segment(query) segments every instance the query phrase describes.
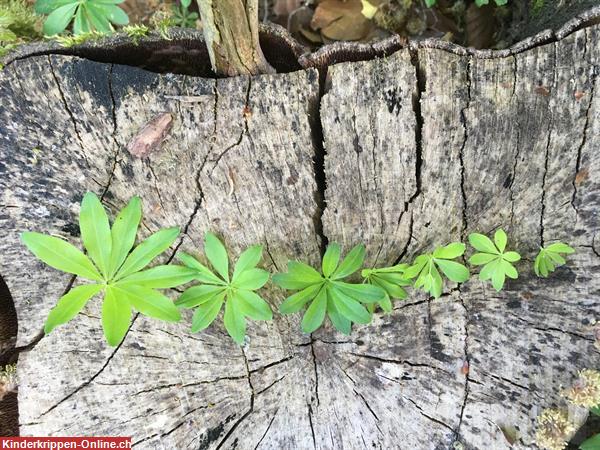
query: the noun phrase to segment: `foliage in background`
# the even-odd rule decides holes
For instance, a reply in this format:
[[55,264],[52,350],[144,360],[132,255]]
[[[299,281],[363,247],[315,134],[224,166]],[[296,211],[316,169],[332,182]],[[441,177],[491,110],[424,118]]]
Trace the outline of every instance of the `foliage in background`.
[[47,14],[43,29],[45,35],[52,36],[64,32],[71,22],[73,22],[72,34],[77,35],[91,32],[110,33],[114,31],[113,25],[126,25],[130,22],[127,14],[117,5],[125,0],[36,0],[35,11],[40,14]]
[[502,289],[506,277],[513,279],[518,278],[518,272],[512,263],[519,261],[521,257],[517,252],[511,251],[505,252],[507,240],[507,236],[503,229],[498,229],[495,233],[493,243],[487,236],[477,233],[473,233],[469,235],[469,242],[480,253],[476,253],[469,258],[469,263],[473,265],[483,265],[479,275],[480,279],[484,281],[490,279],[494,288],[498,291]]
[[[367,283],[382,288],[385,293],[385,297],[376,304],[385,312],[389,314],[392,310],[392,304],[391,299],[406,299],[408,294],[404,288],[412,283],[404,277],[404,273],[409,264],[399,264],[391,267],[367,269],[362,270],[361,275]],[[372,314],[376,305],[372,303],[366,306]]]
[[[568,411],[560,409],[545,409],[537,418],[536,442],[539,447],[551,450],[561,450],[567,446],[568,441],[577,431],[575,424],[570,420]],[[585,369],[579,372],[578,377],[570,388],[562,393],[572,405],[588,408],[593,415],[600,416],[600,372],[592,369]],[[600,450],[600,434],[596,434],[586,439],[578,448],[582,450]]]
[[4,367],[0,367],[0,402],[6,394],[10,392],[14,392],[16,390],[18,382],[16,367],[16,364],[9,364]]
[[350,334],[352,322],[362,324],[368,324],[371,320],[371,314],[361,303],[370,304],[384,301],[386,294],[384,290],[377,286],[368,284],[356,284],[342,281],[361,268],[365,257],[365,246],[361,244],[354,247],[340,263],[341,248],[336,242],[328,245],[321,264],[321,272],[306,264],[295,261],[288,261],[288,272],[276,274],[273,278],[273,282],[282,288],[298,292],[288,297],[280,306],[280,313],[287,314],[298,312],[308,303],[310,303],[305,313],[301,324],[303,332],[310,333],[319,328],[327,315],[334,327],[344,334]]
[[417,278],[414,285],[417,288],[421,288],[436,298],[441,296],[443,285],[443,280],[441,276],[440,271],[450,280],[456,282],[461,283],[465,281],[469,278],[469,270],[462,264],[452,260],[457,258],[463,255],[466,247],[464,243],[455,242],[442,247],[437,247],[433,253],[423,254],[416,257],[412,265],[404,270],[404,277],[407,279]]
[[203,284],[188,288],[175,302],[177,306],[187,308],[197,308],[193,316],[191,331],[195,333],[208,327],[216,318],[221,308],[225,303],[224,322],[225,328],[236,343],[243,343],[246,332],[246,317],[256,320],[272,320],[272,311],[267,302],[254,292],[264,286],[269,279],[269,272],[256,268],[262,257],[262,246],[256,245],[249,248],[242,253],[235,265],[231,279],[229,272],[229,259],[226,249],[220,240],[213,233],[205,233],[205,255],[217,273],[215,273],[192,256],[185,253],[180,253],[179,258],[194,274],[194,278]]
[[566,264],[566,261],[561,254],[571,254],[575,252],[573,248],[561,242],[551,244],[547,247],[542,247],[535,260],[534,265],[534,269],[537,276],[546,277],[558,267],[558,266]]
[[196,23],[199,18],[198,13],[189,11],[189,8],[191,4],[191,0],[180,0],[180,2],[172,5],[172,19],[175,26],[185,28],[196,28]]
[[41,37],[40,31],[41,27],[40,18],[36,15],[31,7],[23,0],[0,0],[0,58],[9,51],[13,49],[17,44]]
[[132,198],[127,206],[118,214],[111,228],[106,212],[96,195],[88,192],[82,200],[79,221],[82,242],[89,257],[67,241],[51,236],[33,232],[24,232],[21,236],[22,241],[33,254],[51,267],[91,281],[93,283],[79,285],[70,289],[50,312],[44,327],[45,333],[49,333],[56,327],[69,321],[77,315],[93,296],[104,293],[102,308],[102,324],[106,340],[110,346],[117,346],[125,336],[131,320],[132,308],[148,316],[171,322],[180,321],[180,313],[171,300],[156,290],[177,286],[193,279],[196,273],[187,267],[170,265],[160,265],[146,270],[142,270],[171,245],[179,235],[179,228],[175,227],[161,230],[153,234],[133,249],[142,213],[141,200],[137,197]]

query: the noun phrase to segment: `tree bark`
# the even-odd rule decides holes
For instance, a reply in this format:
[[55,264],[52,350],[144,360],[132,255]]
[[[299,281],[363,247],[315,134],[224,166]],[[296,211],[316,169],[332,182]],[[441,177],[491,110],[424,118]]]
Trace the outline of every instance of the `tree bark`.
[[273,69],[266,60],[260,46],[258,28],[258,0],[198,0],[204,36],[206,41],[213,69],[217,74],[226,76],[249,75],[257,75],[263,73],[274,73]]
[[[597,96],[600,26],[578,30],[560,40],[506,56],[477,57],[458,50],[414,46],[378,60],[332,65],[322,98],[316,70],[219,80],[153,73],[65,56],[38,56],[12,62],[0,75],[0,231],[0,272],[13,295],[19,322],[17,346],[33,344],[56,298],[78,281],[42,265],[19,243],[18,232],[32,230],[62,236],[78,245],[77,206],[86,190],[95,191],[114,214],[135,193],[144,199],[144,235],[166,226],[181,225],[185,233],[163,263],[181,251],[202,254],[202,236],[208,229],[221,235],[234,255],[253,242],[265,244],[265,269],[282,272],[289,258],[317,264],[323,238],[350,246],[363,241],[367,246],[368,265],[389,265],[473,232],[503,227],[526,260],[519,267],[520,276],[499,293],[474,276],[460,287],[449,283],[438,301],[415,292],[389,315],[377,314],[370,326],[355,326],[351,336],[338,335],[329,324],[311,336],[300,333],[300,315],[275,316],[273,322],[248,324],[248,342],[240,348],[227,337],[220,319],[204,333],[189,334],[190,313],[180,324],[166,324],[136,315],[123,343],[115,349],[105,346],[100,325],[100,303],[93,300],[79,316],[19,354],[19,422],[22,435],[131,435],[139,448],[391,448],[442,449],[461,443],[465,449],[535,448],[535,416],[544,408],[563,404],[560,394],[582,368],[600,367],[596,321],[600,315],[600,148],[600,104]],[[166,141],[142,160],[127,152],[127,144],[148,122],[168,111],[174,123]],[[530,266],[539,246],[560,239],[578,250],[550,279],[537,279]],[[275,310],[286,294],[273,286],[264,294]],[[511,446],[503,430],[516,428],[519,439]]]

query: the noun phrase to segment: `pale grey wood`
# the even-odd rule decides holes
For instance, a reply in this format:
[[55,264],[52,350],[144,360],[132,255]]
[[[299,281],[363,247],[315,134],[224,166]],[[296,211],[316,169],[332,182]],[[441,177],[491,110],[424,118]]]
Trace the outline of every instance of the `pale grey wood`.
[[[220,320],[203,334],[189,334],[190,313],[181,324],[165,324],[137,315],[121,347],[107,348],[99,324],[99,302],[92,302],[80,316],[19,354],[19,401],[22,435],[101,434],[131,435],[139,448],[452,448],[510,448],[501,428],[517,427],[520,440],[511,448],[534,448],[535,417],[543,408],[564,403],[559,394],[581,368],[600,366],[593,325],[600,314],[598,235],[600,109],[596,95],[599,27],[579,30],[559,41],[514,54],[484,58],[461,51],[414,45],[383,59],[331,66],[321,99],[316,71],[219,80],[154,74],[137,69],[62,56],[34,57],[11,63],[0,75],[0,173],[1,212],[0,272],[13,294],[19,320],[18,346],[33,343],[50,308],[72,280],[40,264],[18,243],[18,232],[29,229],[62,235],[79,246],[76,222],[79,201],[86,189],[101,194],[113,214],[135,193],[143,196],[144,214],[142,237],[164,226],[180,225],[185,233],[163,260],[174,260],[179,249],[201,255],[203,233],[209,229],[220,234],[234,255],[253,242],[266,244],[264,266],[273,272],[284,270],[288,257],[318,263],[322,237],[342,243],[345,249],[363,240],[367,245],[368,264],[389,265],[477,231],[488,232],[502,226],[527,260],[518,265],[522,276],[499,293],[475,277],[459,287],[449,284],[438,301],[414,292],[389,315],[376,314],[372,325],[355,327],[350,337],[335,332],[329,324],[309,337],[299,331],[300,315],[282,317],[277,312],[272,323],[249,323],[247,343],[239,348],[226,336]],[[530,267],[538,246],[559,239],[570,242],[578,252],[548,280],[537,280]],[[129,154],[126,147],[145,125],[166,111],[174,116],[167,139],[144,160]],[[285,293],[270,287],[264,294],[275,309]],[[327,189],[318,192],[323,170]]]

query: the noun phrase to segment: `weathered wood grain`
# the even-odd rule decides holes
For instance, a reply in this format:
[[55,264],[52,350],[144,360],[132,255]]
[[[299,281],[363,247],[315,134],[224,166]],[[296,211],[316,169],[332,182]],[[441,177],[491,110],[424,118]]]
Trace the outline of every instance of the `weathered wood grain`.
[[[189,315],[179,324],[165,324],[136,315],[124,341],[117,349],[107,348],[100,334],[98,301],[73,320],[19,355],[19,403],[22,435],[131,435],[139,448],[453,448],[510,448],[501,429],[516,427],[520,437],[512,448],[534,448],[535,418],[540,409],[561,403],[560,388],[569,384],[579,368],[600,366],[593,329],[600,312],[599,204],[600,200],[600,106],[595,91],[598,80],[600,27],[579,30],[559,41],[518,53],[488,58],[416,45],[382,59],[331,66],[321,99],[316,71],[220,80],[151,73],[138,69],[63,56],[40,56],[13,62],[0,74],[0,231],[0,272],[14,299],[19,321],[18,346],[34,343],[49,309],[74,280],[38,263],[18,242],[18,233],[28,229],[60,235],[79,245],[77,219],[79,201],[86,190],[96,191],[114,214],[134,193],[143,196],[144,214],[142,237],[164,226],[180,225],[184,233],[165,260],[173,260],[179,250],[201,255],[204,231],[217,231],[235,256],[250,243],[265,243],[264,266],[273,272],[284,270],[288,257],[318,263],[322,238],[342,243],[346,249],[360,241],[367,243],[368,265],[388,265],[476,231],[508,230],[511,245],[523,253],[520,278],[498,293],[475,277],[461,286],[447,285],[443,297],[435,301],[415,293],[388,315],[376,315],[372,325],[355,327],[350,337],[335,332],[330,325],[308,337],[299,331],[299,316],[276,316],[271,323],[251,323],[245,346],[234,346],[219,321],[203,334],[188,333]],[[530,267],[539,246],[561,238],[577,248],[577,253],[548,280],[538,280]],[[155,117],[166,112],[173,116],[172,128],[159,148],[141,159],[127,152],[127,144]],[[285,296],[281,289],[271,288],[264,294],[275,309]],[[320,193],[318,180],[325,178],[326,189]]]

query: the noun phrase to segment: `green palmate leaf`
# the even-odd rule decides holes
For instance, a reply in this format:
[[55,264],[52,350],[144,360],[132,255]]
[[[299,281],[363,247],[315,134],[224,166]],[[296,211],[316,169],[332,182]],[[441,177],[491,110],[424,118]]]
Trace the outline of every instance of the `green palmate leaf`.
[[383,289],[387,293],[387,298],[384,298],[378,301],[389,301],[390,298],[399,299],[403,299],[407,298],[407,293],[405,289],[403,289],[402,285],[389,281],[377,275],[372,275],[369,280],[370,283]]
[[48,265],[61,271],[77,275],[90,280],[102,281],[102,277],[89,258],[71,244],[61,239],[55,237],[33,232],[23,232],[21,236],[22,241],[33,254]]
[[279,309],[282,314],[288,314],[297,312],[301,310],[304,305],[315,297],[322,288],[322,284],[314,284],[296,293],[289,297],[281,304]]
[[260,245],[254,245],[245,250],[240,256],[234,267],[234,271],[232,279],[234,281],[236,281],[237,277],[243,272],[249,269],[255,268],[260,261],[262,257],[262,251],[263,247]]
[[102,324],[105,337],[109,345],[114,346],[118,345],[123,339],[126,334],[130,324],[131,318],[131,307],[126,298],[118,297],[113,287],[109,286],[106,289],[104,301],[102,307]]
[[403,275],[404,279],[412,279],[416,277],[414,286],[422,289],[437,299],[441,295],[443,288],[443,280],[439,270],[450,280],[458,283],[466,281],[469,277],[469,271],[464,265],[452,260],[464,254],[465,249],[465,245],[456,241],[443,247],[436,248],[433,253],[420,255],[416,257],[412,265],[405,269]]
[[439,267],[446,277],[452,281],[461,283],[465,281],[469,278],[470,274],[468,269],[463,265],[457,262],[444,259],[439,259],[435,258],[435,264]]
[[172,300],[160,293],[147,287],[133,284],[127,284],[125,285],[114,285],[112,288],[119,299],[126,299],[129,304],[135,309],[145,315],[151,317],[170,322],[178,322],[181,318],[180,314]]
[[363,263],[365,255],[365,247],[363,244],[359,244],[352,249],[340,264],[333,274],[331,276],[332,279],[341,279],[346,277],[359,270]]
[[483,253],[476,253],[469,258],[469,263],[473,265],[482,265],[479,275],[480,280],[491,280],[493,287],[499,292],[504,285],[506,277],[514,279],[518,278],[518,273],[512,263],[519,261],[521,257],[517,252],[511,251],[506,251],[507,236],[503,229],[498,229],[495,233],[493,243],[489,238],[484,235],[476,233],[469,235],[469,240],[472,246]]
[[222,286],[208,285],[192,286],[184,291],[179,298],[175,301],[175,305],[179,307],[192,308],[208,302],[222,293],[225,294],[226,287]]
[[64,31],[72,19],[78,6],[78,3],[69,3],[56,9],[49,15],[44,24],[43,28],[44,34],[50,36],[58,34]]
[[111,250],[112,246],[111,231],[107,214],[99,199],[95,194],[89,192],[84,195],[81,205],[79,220],[82,241],[89,255],[100,271],[107,280],[109,275]]
[[246,322],[243,314],[240,310],[239,301],[236,296],[229,297],[225,305],[224,322],[225,327],[228,333],[236,343],[241,344],[244,340],[246,329]]
[[385,296],[385,291],[377,286],[366,284],[352,284],[339,281],[332,282],[332,287],[344,294],[344,295],[363,303],[374,303],[383,300]]
[[210,284],[221,285],[226,285],[227,283],[217,276],[210,271],[210,269],[205,266],[198,261],[190,255],[182,252],[181,251],[178,255],[179,260],[184,263],[188,267],[194,269],[196,273],[195,279],[201,282]]
[[227,252],[221,241],[212,233],[206,233],[205,240],[205,252],[207,257],[211,264],[224,280],[228,282],[229,280],[229,264]]
[[173,244],[179,235],[180,231],[178,227],[173,227],[158,231],[150,236],[140,244],[129,254],[120,268],[114,278],[115,281],[132,274],[140,270],[150,263],[155,257],[162,253]]
[[241,289],[235,293],[240,312],[244,315],[254,320],[271,320],[273,316],[272,311],[267,302],[254,292]]
[[590,408],[590,412],[597,416],[600,416],[600,404],[594,407]]
[[328,295],[332,298],[337,310],[346,318],[352,322],[362,324],[366,324],[370,322],[371,316],[369,313],[358,301],[347,295],[341,290],[333,286],[329,286],[327,290]]
[[296,278],[295,276],[289,273],[278,273],[273,276],[272,280],[275,284],[284,289],[293,290],[297,290],[304,289],[313,285],[318,284],[324,280],[320,279],[319,281],[310,280],[308,281]]
[[66,294],[61,297],[55,307],[51,310],[45,323],[44,330],[46,334],[50,333],[54,328],[69,321],[77,315],[89,300],[103,289],[103,286],[99,284],[92,284],[88,285],[84,285],[73,288]]
[[205,329],[215,320],[224,302],[226,294],[225,292],[221,292],[221,293],[213,297],[208,301],[200,305],[193,314],[191,331],[195,333]]
[[268,304],[257,294],[253,291],[262,287],[269,280],[269,272],[256,268],[262,256],[262,247],[258,245],[250,247],[242,253],[234,266],[234,272],[230,282],[228,277],[229,263],[226,248],[212,233],[206,233],[205,240],[205,248],[207,257],[221,278],[216,275],[190,255],[181,253],[180,258],[188,268],[195,272],[195,278],[206,284],[190,287],[176,300],[175,304],[180,307],[190,308],[197,307],[192,320],[192,332],[197,332],[206,328],[215,320],[223,303],[225,303],[224,324],[231,337],[239,344],[243,343],[246,331],[246,317],[255,320],[272,320],[272,311]]
[[339,261],[341,249],[338,243],[333,243],[328,245],[325,253],[322,260],[322,271],[324,276],[327,277],[334,273],[337,268]]
[[348,335],[351,333],[351,321],[342,315],[337,308],[331,296],[328,295],[327,306],[327,313],[330,320],[335,328],[342,333]]
[[322,276],[315,269],[308,265],[300,262],[294,261],[288,261],[288,273],[296,279],[312,283],[316,283],[322,281]]
[[303,333],[311,333],[320,327],[324,320],[327,308],[327,290],[322,287],[308,308],[304,316],[301,325]]
[[172,288],[187,283],[195,278],[196,274],[195,270],[184,266],[170,265],[160,265],[125,277],[118,281],[118,285],[134,284],[144,286],[148,288]]
[[249,269],[239,274],[236,281],[232,281],[232,285],[245,289],[251,290],[255,290],[260,288],[264,286],[269,279],[269,273],[264,270],[255,268],[253,269]]
[[462,243],[458,242],[454,242],[447,245],[443,247],[439,247],[434,250],[433,254],[434,258],[439,259],[454,259],[464,254],[466,246]]
[[83,8],[78,8],[77,13],[76,11],[75,18],[73,24],[73,34],[78,35],[91,32],[91,27],[89,21],[86,16]]
[[566,264],[566,259],[560,255],[563,254],[572,254],[575,250],[566,244],[558,242],[541,249],[536,258],[534,264],[534,270],[537,276],[546,277],[558,267],[558,266]]
[[111,246],[112,250],[110,255],[109,270],[109,278],[112,278],[116,272],[123,263],[134,244],[142,213],[141,201],[139,197],[133,197],[125,208],[123,208],[117,216],[112,226],[111,233]]
[[579,448],[582,450],[600,450],[600,434],[597,434],[589,438],[582,443]]

